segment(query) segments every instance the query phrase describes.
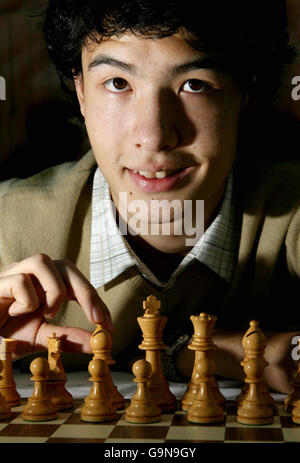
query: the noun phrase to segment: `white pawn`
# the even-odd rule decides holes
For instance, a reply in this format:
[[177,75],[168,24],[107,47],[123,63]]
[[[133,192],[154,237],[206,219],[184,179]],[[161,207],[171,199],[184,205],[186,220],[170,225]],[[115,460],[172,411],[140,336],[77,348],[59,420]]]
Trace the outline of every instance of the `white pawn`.
[[27,421],[47,421],[57,419],[57,412],[49,397],[47,390],[46,381],[48,380],[49,368],[47,359],[40,357],[33,360],[30,365],[30,370],[33,376],[31,379],[34,383],[34,390],[32,396],[28,400],[27,405],[24,407],[22,415],[23,419]]
[[[187,420],[192,423],[200,424],[217,423],[224,421],[224,412],[214,392],[214,388],[215,384],[212,380],[212,376],[214,369],[214,363],[203,355],[200,357],[198,362],[195,366],[195,373],[197,374],[198,378],[199,389],[196,397],[188,410],[187,416]],[[201,355],[206,353],[200,352]]]
[[160,421],[161,417],[161,409],[156,404],[155,400],[151,398],[151,395],[147,384],[152,371],[151,364],[142,358],[134,363],[132,370],[136,377],[133,381],[137,383],[137,391],[132,397],[130,406],[126,409],[125,416],[126,421],[133,423],[151,423]]
[[94,359],[89,362],[88,370],[91,376],[90,381],[94,382],[89,395],[86,397],[84,405],[81,410],[81,420],[87,422],[102,422],[111,421],[117,418],[115,410],[112,406],[104,386],[106,371],[106,364],[104,360],[100,359]]
[[[0,421],[3,420],[5,420],[11,417],[12,415],[11,409],[10,407],[7,403],[5,399],[1,393],[0,394]],[[1,360],[0,361],[0,372],[1,372],[3,368],[3,364]],[[0,378],[1,380],[1,375]]]

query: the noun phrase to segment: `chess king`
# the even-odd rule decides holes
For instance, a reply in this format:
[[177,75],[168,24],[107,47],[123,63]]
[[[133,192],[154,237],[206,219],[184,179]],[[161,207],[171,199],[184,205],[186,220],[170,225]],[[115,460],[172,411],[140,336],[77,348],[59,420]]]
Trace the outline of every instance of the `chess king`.
[[[299,298],[300,255],[299,162],[286,160],[290,155],[283,125],[276,129],[281,120],[273,105],[287,65],[293,62],[295,53],[288,34],[285,0],[210,1],[196,0],[186,6],[177,1],[137,0],[49,0],[45,12],[43,29],[46,47],[64,85],[74,95],[79,119],[91,145],[89,151],[78,159],[52,167],[27,179],[14,178],[0,184],[0,336],[17,340],[13,358],[23,359],[27,355],[47,348],[47,339],[54,331],[61,342],[61,350],[75,354],[68,358],[72,365],[88,361],[78,354],[91,354],[90,336],[98,323],[113,336],[112,353],[116,368],[132,370],[133,361],[141,355],[139,317],[143,316],[142,302],[151,294],[161,301],[161,316],[168,319],[164,329],[165,361],[163,366],[166,379],[187,380],[192,374],[194,351],[187,346],[192,335],[190,316],[206,312],[218,317],[212,342],[218,347],[211,355],[217,375],[243,380],[241,339],[250,320],[259,320],[268,342],[264,356],[268,366],[265,373],[267,387],[287,393],[295,365],[291,357],[291,339],[300,333],[300,312],[294,307]],[[203,233],[194,244],[190,245],[191,229],[198,233],[197,207],[204,202]],[[103,364],[96,359],[90,368],[102,375]],[[152,214],[153,203],[160,209],[158,214]]]

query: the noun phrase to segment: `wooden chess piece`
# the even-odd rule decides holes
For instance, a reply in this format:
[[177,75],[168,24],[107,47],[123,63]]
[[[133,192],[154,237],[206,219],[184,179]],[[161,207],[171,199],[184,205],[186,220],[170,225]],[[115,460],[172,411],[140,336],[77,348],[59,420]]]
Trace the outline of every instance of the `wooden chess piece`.
[[[210,352],[218,348],[213,342],[212,336],[213,330],[217,317],[209,315],[205,313],[202,313],[198,316],[192,315],[190,318],[194,327],[194,333],[192,341],[188,346],[188,349],[195,351],[195,357],[193,370],[191,378],[186,390],[181,399],[181,409],[187,411],[191,406],[199,393],[199,384],[200,384],[197,371],[197,366],[200,360],[203,356],[203,351],[208,359],[211,356]],[[219,386],[213,375],[212,375],[210,379],[213,394],[215,399],[220,406],[224,406],[226,399],[220,391]]]
[[87,422],[103,422],[115,420],[117,416],[115,409],[112,407],[104,386],[106,370],[106,364],[104,360],[100,359],[94,359],[89,362],[89,367],[88,369],[91,376],[89,380],[93,382],[91,390],[88,396],[86,397],[84,405],[81,410],[81,420]]
[[[9,404],[6,401],[3,395],[0,392],[0,421],[5,420],[11,417],[12,415],[11,409]],[[3,368],[3,364],[1,360],[0,361],[0,373],[2,373]],[[2,376],[0,376],[0,379],[2,379]]]
[[264,353],[266,345],[266,338],[259,327],[259,323],[256,321],[250,321],[250,327],[244,336],[242,341],[245,354],[245,359],[240,363],[244,367],[244,371],[246,376],[245,381],[249,386],[245,397],[238,406],[237,417],[237,421],[243,424],[254,425],[271,424],[273,421],[273,411],[261,390],[261,382],[263,377],[265,366],[268,365],[264,358]]
[[289,404],[289,409],[291,409],[292,420],[294,424],[300,425],[300,399],[297,400],[293,400],[291,404]]
[[48,337],[48,349],[49,379],[46,384],[47,384],[47,390],[51,401],[57,410],[61,411],[64,410],[70,410],[73,406],[73,398],[71,394],[66,390],[65,385],[67,380],[66,375],[61,358],[61,340],[57,338],[55,333],[52,333],[52,337]]
[[144,359],[140,359],[134,363],[132,370],[136,377],[133,381],[137,383],[137,390],[131,399],[131,405],[126,409],[125,416],[126,421],[133,423],[151,423],[161,421],[161,410],[156,404],[155,400],[152,399],[149,389],[149,385],[147,383],[151,374],[151,364]]
[[3,368],[1,373],[0,388],[0,392],[5,399],[6,403],[11,407],[19,406],[20,402],[20,396],[16,389],[16,385],[13,376],[12,359],[12,355],[15,349],[17,341],[14,339],[6,338],[8,339],[2,338],[2,341],[0,345],[0,359],[2,362]]
[[192,404],[189,408],[187,414],[187,421],[198,424],[207,424],[218,423],[224,421],[224,411],[217,400],[213,390],[214,384],[212,380],[215,367],[214,363],[205,353],[200,351],[198,360],[195,366],[195,371],[198,381],[198,393]]
[[162,412],[171,412],[175,410],[177,405],[177,400],[170,390],[168,382],[165,379],[161,362],[161,350],[166,347],[162,340],[163,330],[167,321],[167,317],[161,316],[160,312],[161,302],[151,295],[143,303],[143,308],[145,312],[143,317],[138,317],[137,319],[143,334],[143,340],[139,347],[139,349],[146,351],[145,360],[147,360],[151,365],[152,372],[148,382],[151,395]]
[[[299,363],[298,369],[294,377],[291,382],[291,387],[292,389],[289,395],[288,395],[284,401],[284,406],[285,410],[287,413],[291,413],[294,408],[297,404],[298,400],[300,400],[300,365]],[[298,345],[300,348],[300,339],[298,339]]]
[[125,408],[125,402],[124,398],[117,388],[113,382],[109,366],[115,363],[111,356],[112,340],[111,334],[99,323],[91,336],[90,343],[91,348],[94,355],[92,359],[101,359],[105,361],[105,379],[104,386],[108,396],[111,401],[112,405],[116,410]]
[[[275,401],[271,395],[265,383],[264,379],[262,379],[259,384],[260,391],[263,396],[266,403],[270,405],[274,410],[276,407]],[[244,383],[241,389],[241,393],[237,396],[236,401],[240,406],[242,402],[245,398],[249,390],[249,385],[248,383]]]
[[48,380],[49,368],[47,359],[40,357],[33,360],[30,365],[30,370],[33,375],[31,379],[34,383],[34,388],[32,396],[28,400],[27,404],[24,408],[22,414],[22,418],[27,421],[47,421],[57,419],[57,412],[49,397],[47,390],[46,381]]

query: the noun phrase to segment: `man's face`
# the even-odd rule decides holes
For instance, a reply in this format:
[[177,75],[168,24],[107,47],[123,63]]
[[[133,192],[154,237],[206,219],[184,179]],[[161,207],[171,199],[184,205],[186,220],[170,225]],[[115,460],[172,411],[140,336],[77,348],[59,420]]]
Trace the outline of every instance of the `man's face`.
[[119,38],[113,37],[104,39],[100,44],[88,43],[82,52],[83,78],[76,79],[76,88],[91,145],[97,162],[110,186],[112,197],[118,209],[120,192],[127,193],[129,200],[144,200],[149,204],[150,200],[204,200],[206,210],[217,206],[223,194],[225,181],[235,156],[239,117],[243,103],[241,94],[229,76],[214,68],[212,57],[194,49],[178,35],[160,39],[139,38],[129,33]]

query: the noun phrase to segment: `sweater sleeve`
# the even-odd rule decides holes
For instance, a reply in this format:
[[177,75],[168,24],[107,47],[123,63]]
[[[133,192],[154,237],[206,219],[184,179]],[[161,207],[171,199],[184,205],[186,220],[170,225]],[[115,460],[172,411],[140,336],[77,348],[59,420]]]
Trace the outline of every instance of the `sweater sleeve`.
[[288,267],[290,272],[292,276],[296,278],[300,278],[300,204],[294,214],[291,221],[286,238],[287,262]]

